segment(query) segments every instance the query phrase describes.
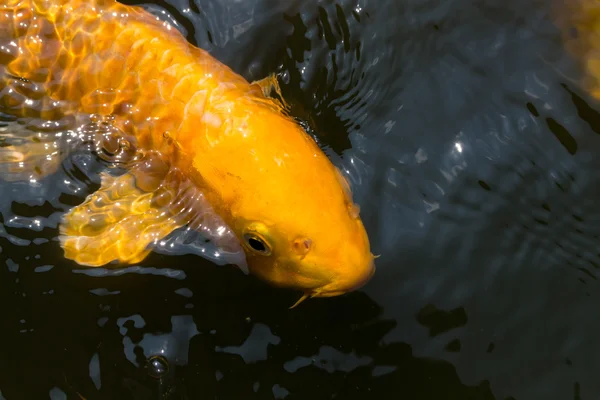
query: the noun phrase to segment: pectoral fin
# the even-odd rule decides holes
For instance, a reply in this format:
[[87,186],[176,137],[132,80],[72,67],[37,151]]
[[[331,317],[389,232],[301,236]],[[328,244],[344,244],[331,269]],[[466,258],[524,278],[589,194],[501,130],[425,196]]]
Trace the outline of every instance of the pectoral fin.
[[62,136],[58,136],[52,133],[47,133],[34,130],[14,122],[0,122],[0,179],[8,181],[15,181],[36,179],[37,180],[54,173],[60,166],[65,154],[69,151],[67,132]]
[[198,188],[177,169],[172,167],[157,152],[148,152],[139,159],[126,166],[128,172],[118,177],[113,177],[107,174],[103,175],[100,189],[88,197],[83,204],[71,210],[65,217],[60,227],[60,241],[66,257],[82,265],[99,266],[115,261],[122,264],[133,264],[141,261],[155,248],[164,247],[166,237],[179,228],[186,226],[198,232],[207,239],[213,241],[220,247],[242,251],[237,239],[213,210]]
[[7,181],[22,181],[39,180],[56,172],[67,155],[85,144],[89,145],[94,153],[101,159],[109,163],[116,164],[130,161],[135,155],[136,150],[133,139],[108,122],[87,121],[81,125],[67,120],[55,121],[48,121],[42,120],[28,121],[30,125],[25,125],[26,119],[9,118],[0,113],[0,179]]
[[173,197],[173,193],[163,183],[169,171],[168,165],[157,156],[152,156],[137,163],[126,173],[118,177],[113,177],[105,173],[102,176],[101,187],[87,198],[84,203],[71,210],[64,218],[60,227],[60,239],[66,258],[71,259],[82,265],[99,266],[115,261],[128,264],[140,261],[151,251],[147,248],[152,242],[165,236],[183,224],[168,212],[169,198]]

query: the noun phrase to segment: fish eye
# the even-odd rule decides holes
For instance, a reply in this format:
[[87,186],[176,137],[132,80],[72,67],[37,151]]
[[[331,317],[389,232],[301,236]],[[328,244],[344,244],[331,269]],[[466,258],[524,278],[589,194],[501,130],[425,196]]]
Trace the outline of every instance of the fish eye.
[[245,234],[244,239],[249,247],[256,252],[262,255],[269,255],[271,252],[270,248],[263,239],[257,236],[252,234]]

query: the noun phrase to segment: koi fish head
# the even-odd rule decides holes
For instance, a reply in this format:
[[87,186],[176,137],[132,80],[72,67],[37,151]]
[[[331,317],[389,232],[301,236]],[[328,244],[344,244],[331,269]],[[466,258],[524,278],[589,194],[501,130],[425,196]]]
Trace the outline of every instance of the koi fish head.
[[210,143],[210,150],[199,154],[195,166],[216,192],[213,202],[241,243],[245,253],[249,272],[273,285],[303,291],[303,298],[337,296],[357,289],[366,283],[374,273],[375,267],[367,233],[359,215],[359,207],[353,203],[349,186],[340,173],[318,146],[294,121],[278,113],[260,107],[237,109],[230,104],[227,110],[229,125],[226,132]]
[[[247,263],[251,273],[274,285],[299,290],[304,293],[302,300],[308,297],[330,297],[340,295],[360,288],[369,280],[375,271],[374,258],[370,251],[369,241],[366,232],[354,206],[336,210],[335,206],[327,210],[327,202],[315,202],[309,206],[304,202],[305,211],[299,212],[297,219],[278,220],[269,215],[254,214],[254,219],[241,222],[239,232],[246,255]],[[305,219],[309,207],[314,207],[314,219]]]

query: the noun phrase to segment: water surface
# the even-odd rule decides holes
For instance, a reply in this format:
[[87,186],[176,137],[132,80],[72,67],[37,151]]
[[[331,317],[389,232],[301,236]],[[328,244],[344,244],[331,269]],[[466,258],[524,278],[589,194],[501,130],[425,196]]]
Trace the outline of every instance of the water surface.
[[591,399],[600,397],[598,320],[600,248],[600,185],[600,107],[579,88],[580,64],[564,51],[560,33],[552,22],[550,1],[385,0],[381,1],[173,0],[139,4],[176,25],[188,38],[250,80],[280,71],[284,94],[338,166],[348,173],[376,254],[381,254],[376,275],[363,290],[339,298],[311,300],[289,311],[298,294],[274,289],[228,266],[217,266],[197,256],[152,255],[138,266],[115,270],[88,270],[63,259],[56,237],[60,216],[98,187],[100,165],[86,153],[73,154],[58,173],[37,184],[0,182],[0,298],[2,321],[0,360],[0,398],[175,399],[389,399]]

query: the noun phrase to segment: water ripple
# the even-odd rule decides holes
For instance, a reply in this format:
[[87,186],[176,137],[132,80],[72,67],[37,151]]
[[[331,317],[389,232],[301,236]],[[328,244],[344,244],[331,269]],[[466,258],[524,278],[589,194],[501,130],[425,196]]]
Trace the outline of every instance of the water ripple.
[[252,81],[277,71],[292,111],[349,179],[379,258],[375,277],[363,291],[339,298],[311,300],[290,312],[296,294],[271,288],[253,279],[193,256],[203,250],[192,246],[170,255],[153,254],[141,265],[124,268],[79,269],[64,261],[55,240],[58,218],[99,186],[98,173],[107,167],[85,152],[73,154],[52,177],[31,183],[0,182],[0,300],[6,337],[0,360],[0,398],[79,398],[156,398],[387,398],[391,392],[411,398],[595,398],[600,390],[595,374],[598,350],[596,313],[600,238],[599,185],[600,116],[597,103],[578,86],[583,68],[561,47],[563,34],[552,20],[550,1],[459,0],[359,1],[172,0],[144,6]]

